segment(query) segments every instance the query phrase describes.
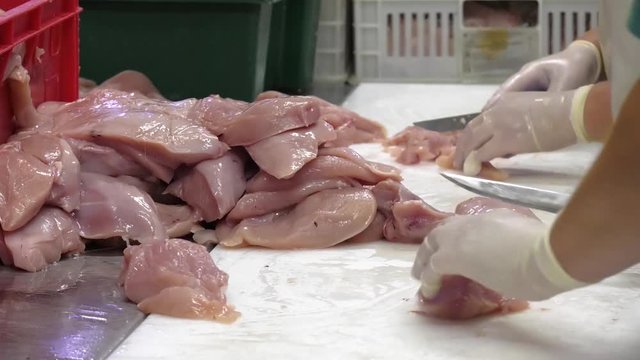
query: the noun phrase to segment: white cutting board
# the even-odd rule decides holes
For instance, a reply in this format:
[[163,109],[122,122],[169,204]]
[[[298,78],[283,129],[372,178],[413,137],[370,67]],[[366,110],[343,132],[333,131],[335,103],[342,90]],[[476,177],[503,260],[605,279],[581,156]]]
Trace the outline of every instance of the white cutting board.
[[[533,304],[530,310],[513,315],[489,317],[467,322],[450,322],[427,319],[412,312],[417,283],[408,275],[417,246],[377,242],[353,246],[340,246],[326,250],[294,251],[277,251],[253,248],[233,250],[216,247],[212,253],[215,262],[231,276],[227,296],[243,315],[235,324],[226,325],[213,322],[184,320],[155,315],[149,316],[112,356],[111,360],[130,359],[489,359],[640,359],[640,268],[631,269],[600,284],[560,295],[548,301]],[[414,121],[478,111],[496,87],[489,86],[363,84],[345,101],[345,106],[384,123],[393,134]],[[554,153],[521,156],[495,163],[513,168],[539,170],[533,173],[522,171],[512,181],[558,189],[570,190],[588,166],[598,148],[594,146],[581,146]],[[406,186],[434,206],[451,212],[457,203],[473,195],[441,178],[431,163],[402,168]],[[354,147],[369,159],[393,164],[393,160],[376,145],[367,144]],[[553,214],[536,212],[545,221],[552,221]]]

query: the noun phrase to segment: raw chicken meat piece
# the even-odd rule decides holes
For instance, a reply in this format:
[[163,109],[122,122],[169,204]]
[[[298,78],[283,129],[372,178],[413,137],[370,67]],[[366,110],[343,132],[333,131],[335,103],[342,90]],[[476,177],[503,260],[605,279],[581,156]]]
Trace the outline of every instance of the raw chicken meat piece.
[[267,192],[282,191],[297,187],[315,180],[323,180],[337,178],[350,178],[362,183],[373,184],[385,179],[385,177],[379,176],[364,168],[348,160],[334,156],[320,156],[310,162],[293,176],[291,179],[278,179],[261,171],[249,180],[247,184],[247,193],[260,192]]
[[[307,98],[312,98],[320,102],[320,111],[321,115],[320,119],[325,121],[332,125],[336,131],[336,139],[325,143],[324,147],[341,147],[348,146],[352,144],[374,142],[386,139],[386,130],[383,126],[376,122],[365,118],[345,108],[330,103],[322,99],[312,96],[307,96]],[[286,98],[291,96],[275,91],[267,91],[258,95],[255,101],[278,98]]]
[[232,150],[218,159],[203,161],[190,170],[183,176],[174,181],[167,187],[166,192],[180,198],[199,212],[205,221],[210,222],[221,218],[229,212],[244,193],[246,185],[244,174],[244,159]]
[[68,138],[66,139],[80,163],[82,172],[88,172],[97,173],[110,176],[114,176],[125,175],[135,177],[144,177],[149,175],[147,170],[131,159],[119,153],[115,150],[109,147],[98,145],[94,143],[76,139]]
[[319,150],[319,155],[328,156],[337,156],[353,162],[358,165],[367,169],[376,175],[386,178],[392,178],[395,180],[401,180],[398,169],[392,166],[381,163],[374,162],[366,160],[357,152],[347,147],[335,147],[333,148],[324,148]]
[[104,239],[112,237],[121,237],[126,240],[136,240],[142,243],[158,240],[163,240],[167,238],[165,227],[159,217],[157,208],[150,196],[133,186],[104,175],[89,173],[81,173],[81,200],[80,207],[75,216],[79,226],[81,237],[89,239]]
[[360,243],[371,242],[385,239],[384,238],[383,231],[386,220],[386,218],[383,214],[378,211],[374,219],[371,223],[365,230],[351,238],[346,241],[353,243]]
[[11,263],[18,268],[32,272],[39,271],[51,263],[58,261],[63,254],[74,254],[83,252],[85,247],[79,236],[77,224],[72,217],[63,210],[53,207],[44,207],[27,225],[15,231],[5,232],[4,237],[6,247],[11,255]]
[[215,230],[209,229],[202,229],[194,232],[192,237],[194,242],[198,244],[204,245],[206,246],[212,244],[216,244],[219,242],[216,235]]
[[269,90],[261,93],[256,97],[255,101],[260,101],[270,99],[291,97],[292,96],[278,91],[273,90]]
[[441,290],[432,298],[426,299],[421,295],[417,296],[420,309],[418,312],[428,316],[433,317],[455,320],[464,320],[488,314],[501,313],[505,314],[524,310],[528,308],[528,302],[521,300],[504,298],[503,296],[467,278],[460,276],[447,275],[442,278]]
[[[9,95],[14,117],[14,126],[19,129],[30,128],[41,124],[47,121],[48,117],[37,112],[33,104],[30,87],[29,88],[30,77],[26,69],[20,65],[22,61],[21,57],[17,57],[17,66],[11,72],[7,80],[9,87]],[[3,136],[0,141],[4,142],[8,136]],[[7,71],[11,68],[8,63]],[[11,125],[9,130],[14,130]],[[13,56],[10,58],[15,59],[16,57]],[[1,126],[9,126],[4,124]]]
[[[528,302],[522,300],[507,298],[465,277],[454,275],[448,275],[443,277],[440,290],[434,297],[427,299],[419,294],[420,312],[430,316],[451,319],[467,319],[493,313],[508,313],[528,309]],[[491,211],[497,209],[508,209],[535,218],[535,216],[529,209],[517,206],[493,199],[481,197],[474,197],[459,204],[456,208],[456,215],[474,215]]]
[[317,192],[329,189],[359,186],[358,183],[352,180],[341,178],[334,178],[330,179],[325,179],[313,180],[290,188],[277,191],[265,191],[249,193],[244,194],[229,213],[226,219],[232,221],[238,221],[246,218],[263,215],[295,205],[307,197]]
[[139,147],[124,144],[111,143],[110,146],[119,152],[133,159],[154,177],[160,179],[166,183],[168,183],[173,179],[175,166],[167,165],[162,164],[158,158],[152,155],[147,153],[145,148],[137,148]]
[[246,102],[227,98],[223,98],[218,95],[213,95],[198,101],[191,111],[190,117],[201,124],[216,136],[220,136],[226,131],[227,127],[235,121],[237,115],[249,108],[250,104]]
[[148,194],[155,202],[170,205],[178,205],[183,203],[182,200],[170,194],[165,194],[164,192],[168,186],[161,181],[152,177],[148,177],[143,179],[126,175],[119,175],[121,176],[114,177],[119,181],[131,185],[137,188],[141,191]]
[[319,101],[305,97],[287,97],[262,100],[253,103],[246,110],[234,117],[233,121],[227,125],[221,137],[222,141],[230,146],[250,145],[274,135],[290,130],[308,126],[317,122],[320,115],[320,105]]
[[203,127],[187,117],[196,99],[189,99],[178,102],[154,100],[132,93],[126,93],[114,90],[96,90],[83,99],[66,105],[58,110],[53,117],[52,132],[63,136],[92,142],[113,148],[124,154],[128,155],[159,178],[167,182],[170,180],[166,171],[159,170],[158,166],[172,170],[183,164],[192,165],[204,160],[218,158],[230,148]]
[[322,119],[332,125],[335,129],[337,133],[337,139],[324,145],[327,147],[341,147],[359,143],[365,143],[381,141],[386,139],[386,130],[383,126],[376,122],[365,118],[351,111],[339,106],[327,102],[322,100],[324,105],[321,109]]
[[80,79],[79,77],[79,98],[85,97],[88,93],[97,87],[97,83],[95,81],[81,77]]
[[401,178],[398,169],[382,164],[367,161],[363,159],[354,161],[343,156],[327,155],[321,155],[324,150],[334,150],[339,148],[333,149],[321,149],[319,156],[310,162],[289,179],[278,179],[261,171],[247,182],[247,192],[272,191],[277,191],[289,189],[316,180],[338,178],[350,178],[366,185],[374,185],[383,180],[390,179],[399,181]]
[[410,126],[395,135],[384,143],[386,151],[390,153],[399,163],[406,164],[416,164],[423,161],[432,161],[442,154],[451,152],[449,149],[455,145],[455,137],[449,134],[432,131],[415,126]]
[[32,155],[21,151],[17,142],[0,145],[0,223],[4,231],[14,231],[28,223],[40,210],[50,196],[51,190],[55,177],[55,171]]
[[[151,80],[145,75],[139,72],[132,70],[125,70],[104,81],[98,86],[93,86],[89,91],[105,89],[117,90],[125,92],[134,92],[152,99],[161,100],[166,100],[160,93]],[[85,91],[92,85],[86,82],[80,84],[85,85]]]
[[229,246],[253,245],[276,249],[323,248],[330,247],[351,238],[365,230],[369,226],[376,216],[376,202],[372,192],[364,188],[326,189],[308,197],[289,209],[243,220],[236,226],[226,223],[218,224],[216,228],[216,235],[222,245]]
[[130,246],[124,252],[124,265],[120,277],[120,282],[128,299],[136,303],[143,312],[160,314],[179,317],[215,320],[225,322],[233,322],[240,314],[226,303],[225,289],[228,283],[228,275],[217,267],[204,246],[180,239],[171,239],[163,241],[156,241],[136,246]]
[[187,235],[196,232],[202,228],[199,224],[202,219],[201,215],[188,205],[169,205],[156,203],[159,217],[166,229],[167,236],[171,238],[175,238]]
[[385,180],[372,187],[372,191],[376,199],[378,206],[378,211],[385,217],[385,221],[382,230],[385,239],[392,242],[415,243],[421,243],[431,230],[437,226],[440,221],[452,215],[448,213],[442,212],[430,206],[416,195],[412,193],[397,181],[389,180]]
[[245,148],[251,157],[263,171],[279,179],[291,177],[307,163],[317,157],[318,151],[318,147],[325,142],[336,139],[336,133],[331,125],[324,121],[319,121],[309,127],[287,131],[267,138]]
[[18,135],[21,150],[34,156],[44,163],[51,166],[51,168],[54,172],[54,178],[53,183],[49,197],[46,202],[51,205],[57,206],[68,212],[78,209],[80,200],[80,164],[71,147],[65,140],[55,136],[36,133],[22,136]]

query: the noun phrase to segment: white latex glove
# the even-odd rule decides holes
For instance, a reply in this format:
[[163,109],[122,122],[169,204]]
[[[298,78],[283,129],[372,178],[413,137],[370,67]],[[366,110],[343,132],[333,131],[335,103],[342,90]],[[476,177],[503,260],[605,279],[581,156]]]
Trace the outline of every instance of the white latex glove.
[[432,297],[439,291],[441,275],[460,275],[468,278],[507,297],[533,301],[547,299],[568,290],[587,285],[574,279],[564,271],[557,261],[550,247],[547,226],[539,221],[506,209],[497,209],[484,214],[451,217],[432,231],[418,250],[411,275],[422,282],[421,293],[426,298]]
[[484,110],[493,106],[506,94],[510,92],[533,91],[549,91],[554,92],[558,91],[573,90],[585,85],[592,84],[599,78],[602,67],[602,56],[599,49],[592,43],[582,40],[577,40],[572,43],[563,51],[525,64],[522,69],[505,81],[485,105]]
[[467,125],[458,139],[453,164],[455,168],[461,168],[465,160],[472,152],[478,162],[486,162],[498,157],[503,157],[516,154],[556,150],[579,142],[587,142],[587,135],[584,128],[584,109],[587,96],[593,85],[587,85],[576,90],[561,92],[525,92],[505,94],[500,101],[471,121]]

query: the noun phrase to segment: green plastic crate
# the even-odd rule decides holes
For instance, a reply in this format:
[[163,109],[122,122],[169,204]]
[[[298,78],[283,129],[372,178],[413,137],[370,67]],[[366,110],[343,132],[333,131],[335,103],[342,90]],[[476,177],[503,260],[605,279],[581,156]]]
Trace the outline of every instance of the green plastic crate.
[[296,94],[304,93],[312,86],[313,79],[316,45],[316,35],[319,21],[320,5],[320,0],[284,0],[274,6],[271,33],[271,38],[265,83],[266,88],[279,90],[287,93]]
[[98,81],[102,81],[120,71],[130,69],[141,71],[151,78],[165,96],[171,99],[181,99],[191,97],[203,97],[213,93],[240,99],[250,100],[263,89],[270,37],[272,9],[281,0],[191,0],[187,1],[165,0],[85,0],[80,3],[84,10],[80,18],[80,52],[81,76]]
[[148,75],[164,95],[171,99],[206,96],[213,93],[244,100],[251,100],[264,89],[275,89],[292,92],[303,92],[311,85],[313,70],[313,55],[320,0],[87,0],[79,2],[84,9],[80,19],[80,53],[81,75],[99,82],[125,69],[138,70]]

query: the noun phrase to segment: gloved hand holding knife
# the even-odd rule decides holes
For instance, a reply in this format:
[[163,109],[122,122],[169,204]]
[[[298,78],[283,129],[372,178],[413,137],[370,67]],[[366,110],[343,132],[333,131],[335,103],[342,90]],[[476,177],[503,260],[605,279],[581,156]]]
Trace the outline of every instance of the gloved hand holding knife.
[[577,40],[562,52],[534,61],[526,65],[517,73],[508,79],[490,99],[480,115],[469,123],[458,140],[453,166],[462,170],[465,161],[471,154],[476,162],[486,162],[498,157],[505,157],[516,154],[556,150],[580,142],[603,139],[611,122],[611,115],[605,111],[610,108],[610,94],[608,82],[595,83],[601,76],[603,65],[600,49],[593,32],[584,37],[593,41]]

